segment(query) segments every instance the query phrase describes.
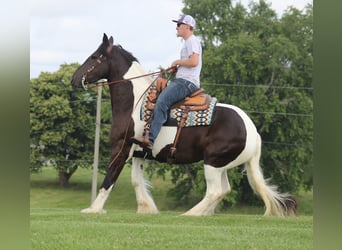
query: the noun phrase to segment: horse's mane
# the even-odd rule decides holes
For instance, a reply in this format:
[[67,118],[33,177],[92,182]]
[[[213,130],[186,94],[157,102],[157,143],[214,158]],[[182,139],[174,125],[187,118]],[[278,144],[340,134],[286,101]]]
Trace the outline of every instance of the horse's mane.
[[137,58],[133,56],[133,54],[124,49],[121,45],[115,45],[117,46],[113,46],[117,48],[117,50],[120,54],[122,56],[127,60],[130,62],[136,61],[139,62]]

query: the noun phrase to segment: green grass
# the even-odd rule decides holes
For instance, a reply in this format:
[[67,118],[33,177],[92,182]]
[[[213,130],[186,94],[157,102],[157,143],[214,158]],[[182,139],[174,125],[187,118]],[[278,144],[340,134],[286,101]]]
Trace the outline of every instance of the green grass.
[[221,214],[209,217],[185,217],[176,212],[165,212],[158,215],[138,215],[134,211],[118,210],[110,210],[106,215],[83,215],[76,209],[31,209],[31,249],[301,249],[312,249],[312,216],[306,216],[291,218],[263,217],[259,215],[237,215]]
[[[57,174],[55,170],[51,168],[44,168],[43,172],[36,174],[31,174],[30,201],[30,208],[77,208],[81,209],[89,206],[91,197],[92,170],[82,169],[77,170],[73,176],[71,177],[69,186],[65,188],[59,186]],[[105,205],[105,209],[130,209],[134,210],[136,206],[135,194],[130,179],[130,174],[131,168],[126,167],[122,172],[110,196]],[[166,190],[172,185],[170,181],[163,181],[159,178],[154,178],[152,181],[153,188],[151,192],[160,210],[167,209],[172,205],[172,200],[167,197]],[[100,186],[103,180],[104,176],[98,173],[98,186]]]
[[[125,168],[105,206],[108,214],[98,215],[84,215],[79,212],[90,204],[91,170],[79,169],[72,178],[70,186],[66,188],[59,187],[57,183],[57,176],[54,170],[46,168],[41,174],[31,174],[30,210],[31,226],[31,249],[190,249],[313,249],[313,239],[312,193],[303,193],[299,196],[300,204],[304,205],[299,216],[292,218],[263,217],[264,208],[236,207],[209,217],[191,217],[179,216],[187,209],[180,207],[171,211],[172,201],[166,194],[166,190],[172,185],[169,180],[163,181],[157,177],[151,180],[154,187],[152,194],[161,213],[157,215],[142,215],[136,214],[136,205],[134,191],[130,183],[130,168]],[[99,175],[99,185],[104,177]]]
[[[90,206],[91,192],[92,170],[82,169],[77,170],[70,180],[70,185],[65,188],[59,186],[58,181],[57,174],[55,170],[51,168],[45,168],[40,174],[31,174],[30,203],[30,208],[77,208],[81,209]],[[118,179],[117,183],[105,205],[105,209],[130,209],[134,210],[136,207],[135,194],[130,181],[130,167],[125,167]],[[185,204],[182,206],[175,207],[175,203],[172,198],[167,196],[167,190],[173,185],[169,179],[164,180],[154,177],[151,181],[153,187],[151,192],[159,210],[174,210],[183,211],[190,208],[194,204]],[[313,215],[313,196],[312,192],[302,192],[296,195],[299,204],[298,215]],[[265,208],[257,207],[239,205],[222,212],[242,214],[263,214]],[[100,174],[98,176],[98,187],[101,184],[104,176]]]

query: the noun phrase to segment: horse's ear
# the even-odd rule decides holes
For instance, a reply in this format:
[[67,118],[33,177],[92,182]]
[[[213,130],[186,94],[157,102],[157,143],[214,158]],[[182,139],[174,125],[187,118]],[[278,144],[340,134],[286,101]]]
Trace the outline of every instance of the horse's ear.
[[103,38],[103,43],[104,43],[108,42],[108,38],[106,34],[107,33],[104,33]]
[[109,55],[111,53],[113,46],[113,37],[111,36],[108,41],[108,44],[106,50],[107,55]]
[[105,52],[108,56],[111,52],[113,47],[113,39],[112,35],[108,40],[107,34],[106,36],[106,33],[104,33],[103,38],[103,45],[104,45],[106,50]]

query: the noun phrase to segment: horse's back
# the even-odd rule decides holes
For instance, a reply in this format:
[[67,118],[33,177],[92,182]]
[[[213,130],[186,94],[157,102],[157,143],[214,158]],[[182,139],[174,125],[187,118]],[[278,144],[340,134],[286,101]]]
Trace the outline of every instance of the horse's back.
[[[256,129],[255,125],[249,116],[240,108],[236,106],[230,104],[218,103],[216,104],[216,108],[221,108],[227,110],[222,113],[227,112],[231,113],[232,111],[235,112],[236,112],[237,116],[241,118],[246,129],[249,133],[257,133],[257,129]],[[239,123],[238,121],[237,124]]]

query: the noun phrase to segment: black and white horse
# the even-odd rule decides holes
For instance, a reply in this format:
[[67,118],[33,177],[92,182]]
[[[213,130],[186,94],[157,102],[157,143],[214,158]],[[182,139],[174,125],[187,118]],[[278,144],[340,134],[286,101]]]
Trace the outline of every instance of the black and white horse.
[[[184,214],[197,216],[214,214],[216,206],[231,190],[227,174],[227,170],[245,163],[248,180],[254,192],[260,196],[266,207],[265,215],[287,216],[295,214],[296,202],[289,195],[278,192],[276,187],[269,185],[263,176],[262,170],[259,165],[259,161],[261,153],[261,139],[254,124],[244,111],[233,105],[217,103],[213,114],[211,126],[184,127],[179,137],[174,164],[191,163],[203,160],[206,185],[206,194],[200,202]],[[112,112],[112,123],[110,139],[112,149],[111,162],[106,175],[96,198],[89,208],[81,211],[85,213],[104,213],[103,207],[126,161],[132,159],[132,184],[135,189],[138,213],[158,213],[157,207],[148,189],[148,183],[143,176],[143,168],[145,159],[133,156],[133,152],[143,150],[129,140],[132,136],[143,134],[145,122],[140,120],[140,108],[142,100],[142,96],[153,80],[151,75],[124,81],[122,80],[146,74],[135,57],[120,46],[113,45],[113,37],[109,38],[104,34],[102,42],[97,50],[77,69],[72,78],[73,87],[80,87],[87,83],[95,82],[101,79],[106,79],[110,82],[115,83],[110,85],[110,89]],[[176,127],[164,126],[155,141],[152,152],[153,157],[159,162],[166,162],[169,150],[172,145],[177,129]]]

